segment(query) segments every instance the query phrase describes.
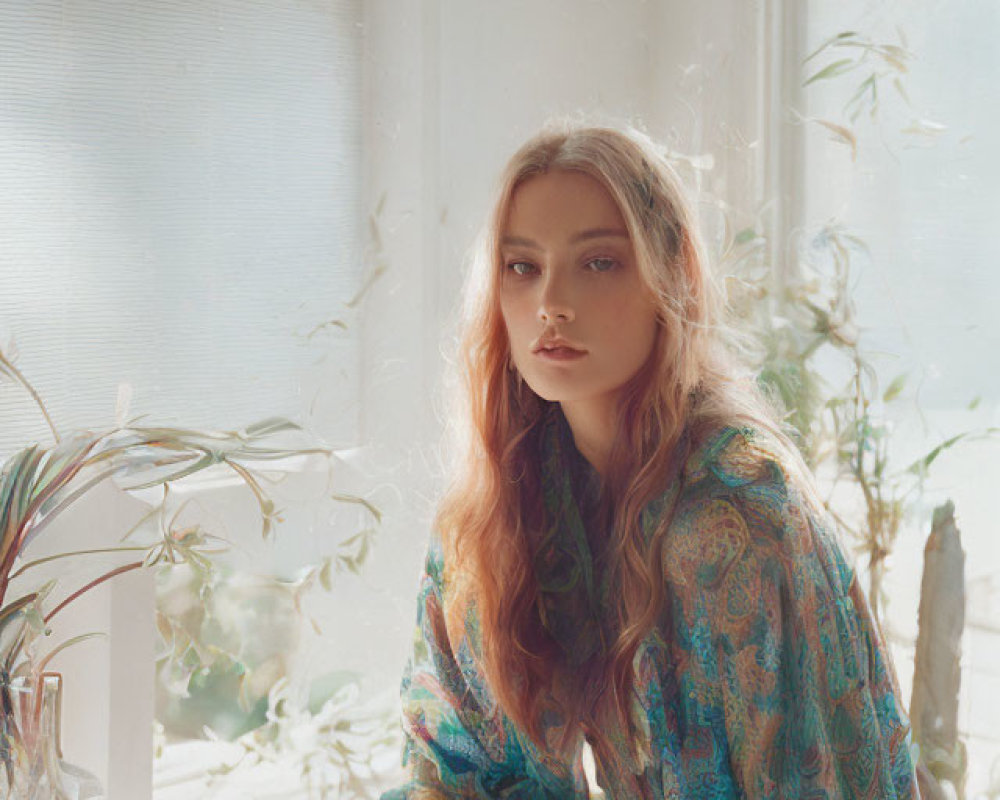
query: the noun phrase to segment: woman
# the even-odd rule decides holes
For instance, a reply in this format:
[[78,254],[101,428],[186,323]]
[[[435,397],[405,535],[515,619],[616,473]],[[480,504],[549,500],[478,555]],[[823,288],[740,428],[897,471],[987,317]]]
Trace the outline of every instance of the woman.
[[738,357],[740,338],[722,327],[723,302],[713,281],[679,180],[653,143],[638,131],[568,126],[544,130],[517,150],[504,171],[478,264],[467,290],[460,354],[465,404],[456,416],[467,424],[464,456],[438,509],[420,590],[414,648],[402,680],[405,744],[402,758],[411,780],[382,797],[567,798],[589,796],[580,756],[585,738],[594,750],[598,782],[609,798],[918,798],[908,722],[886,645],[796,447]]

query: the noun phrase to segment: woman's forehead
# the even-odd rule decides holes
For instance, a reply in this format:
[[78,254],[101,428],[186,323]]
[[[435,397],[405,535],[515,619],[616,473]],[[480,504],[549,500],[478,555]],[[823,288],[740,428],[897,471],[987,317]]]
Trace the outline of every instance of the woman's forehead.
[[530,238],[532,231],[541,232],[548,230],[571,231],[578,236],[589,231],[598,230],[628,235],[625,220],[615,200],[599,180],[582,172],[560,170],[532,176],[514,188],[502,227],[502,235],[506,241]]

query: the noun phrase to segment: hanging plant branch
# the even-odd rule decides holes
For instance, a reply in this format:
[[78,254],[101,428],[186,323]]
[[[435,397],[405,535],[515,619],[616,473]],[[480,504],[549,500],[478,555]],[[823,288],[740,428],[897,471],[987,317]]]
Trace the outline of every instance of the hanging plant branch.
[[853,124],[864,110],[868,110],[870,118],[874,119],[878,110],[880,82],[888,80],[908,105],[909,100],[902,83],[901,77],[909,72],[909,63],[915,55],[906,47],[905,37],[901,30],[897,29],[901,45],[876,42],[855,31],[841,32],[828,39],[802,61],[803,66],[822,53],[834,53],[835,60],[815,72],[804,81],[802,86],[806,87],[818,81],[829,80],[851,72],[860,71],[866,74],[842,109]]

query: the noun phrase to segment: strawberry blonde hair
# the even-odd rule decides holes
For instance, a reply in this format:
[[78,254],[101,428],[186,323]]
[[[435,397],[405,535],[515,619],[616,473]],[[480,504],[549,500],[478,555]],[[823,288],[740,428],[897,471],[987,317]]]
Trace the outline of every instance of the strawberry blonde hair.
[[[686,455],[713,431],[726,424],[748,424],[771,432],[787,453],[789,467],[808,481],[810,476],[774,402],[761,392],[745,355],[753,349],[754,340],[725,323],[725,299],[709,268],[693,211],[670,161],[647,135],[632,127],[590,127],[559,120],[551,122],[516,151],[500,174],[494,206],[472,252],[455,339],[456,357],[449,362],[448,427],[454,449],[453,470],[432,522],[443,542],[447,574],[466,597],[457,606],[477,605],[485,681],[505,713],[544,752],[561,756],[582,731],[602,759],[616,752],[605,730],[622,730],[637,749],[636,727],[627,709],[634,679],[633,660],[641,643],[660,618],[665,598],[661,553],[669,518],[661,521],[647,548],[640,523],[642,509],[668,489]],[[544,525],[538,443],[541,420],[551,403],[540,398],[507,367],[511,349],[499,302],[502,265],[499,246],[514,191],[525,179],[554,170],[577,170],[598,180],[617,204],[626,224],[643,284],[657,304],[658,333],[648,361],[619,391],[617,428],[603,481],[599,517],[610,538],[607,552],[614,633],[606,652],[573,672],[561,667],[557,648],[540,624],[532,545]],[[542,717],[553,710],[563,731],[554,745],[543,732]]]

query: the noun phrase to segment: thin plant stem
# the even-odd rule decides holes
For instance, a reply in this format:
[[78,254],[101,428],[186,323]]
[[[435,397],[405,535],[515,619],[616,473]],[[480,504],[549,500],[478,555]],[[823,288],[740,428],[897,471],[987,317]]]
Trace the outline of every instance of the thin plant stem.
[[56,442],[60,442],[61,438],[45,406],[37,392],[32,385],[16,367],[0,352],[0,361],[4,366],[29,393],[41,411],[51,431]]
[[135,551],[147,551],[149,548],[145,546],[129,546],[125,547],[102,548],[74,551],[61,553],[41,558],[23,565],[17,570],[9,575],[9,580],[12,580],[28,569],[57,559],[80,555],[90,554]]
[[100,584],[118,575],[143,567],[143,562],[139,561],[124,565],[108,572],[73,593],[65,599],[43,618],[46,623],[62,609],[71,602],[86,592]]

